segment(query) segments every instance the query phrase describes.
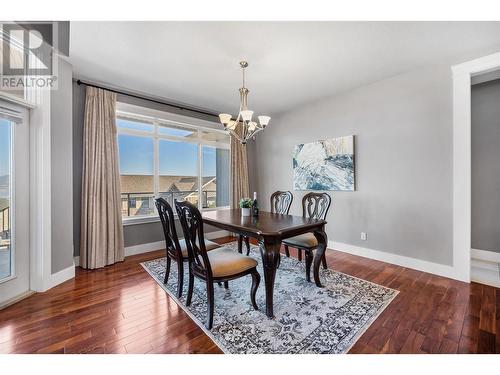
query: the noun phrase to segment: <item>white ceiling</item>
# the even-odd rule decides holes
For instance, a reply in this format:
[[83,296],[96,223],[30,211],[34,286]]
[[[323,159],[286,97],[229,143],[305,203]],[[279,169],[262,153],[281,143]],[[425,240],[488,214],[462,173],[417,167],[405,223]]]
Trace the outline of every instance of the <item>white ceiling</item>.
[[71,22],[70,57],[76,77],[107,83],[114,86],[220,112],[235,113],[239,105],[238,89],[241,85],[241,75],[238,62],[242,59],[248,60],[247,85],[250,91],[249,107],[260,114],[275,114],[307,102],[402,73],[430,63],[446,61],[460,56],[500,52],[500,22],[236,22]]

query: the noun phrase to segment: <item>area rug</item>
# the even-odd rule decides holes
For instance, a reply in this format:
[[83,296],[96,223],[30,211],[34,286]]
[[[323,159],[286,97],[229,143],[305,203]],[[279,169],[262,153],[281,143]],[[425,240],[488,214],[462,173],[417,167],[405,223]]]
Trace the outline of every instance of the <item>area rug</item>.
[[[225,353],[239,354],[256,353],[333,353],[346,353],[371,324],[397,295],[398,291],[329,269],[321,269],[320,277],[324,288],[319,288],[312,282],[307,282],[305,278],[305,263],[292,258],[282,257],[281,265],[277,271],[274,292],[274,319],[269,319],[265,314],[265,290],[260,253],[258,247],[252,245],[250,255],[259,262],[258,270],[262,279],[257,294],[258,311],[254,310],[250,301],[251,276],[248,276],[229,282],[229,289],[215,285],[215,303],[214,324],[211,330],[206,329],[207,307],[206,286],[204,282],[195,278],[192,306],[186,307],[185,302],[188,278],[186,269],[184,292],[181,298],[176,298],[177,280],[177,269],[173,263],[167,285],[163,284],[165,269],[165,258],[158,259],[141,263],[144,268],[156,281],[189,315]],[[224,245],[237,251],[237,242],[232,242]]]

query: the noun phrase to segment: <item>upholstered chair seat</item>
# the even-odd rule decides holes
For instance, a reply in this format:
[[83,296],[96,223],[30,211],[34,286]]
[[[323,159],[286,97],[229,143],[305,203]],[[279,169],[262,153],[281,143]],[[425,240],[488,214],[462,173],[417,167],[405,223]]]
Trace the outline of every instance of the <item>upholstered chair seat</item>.
[[220,247],[207,253],[210,262],[212,273],[214,277],[225,277],[238,274],[256,267],[258,263],[255,259],[249,257],[238,253],[226,247]]
[[[185,239],[180,239],[179,241],[180,249],[181,247],[182,256],[186,258],[188,257],[188,252],[186,244]],[[209,251],[220,247],[220,245],[214,242],[207,240],[205,240],[205,242],[206,250]],[[199,246],[198,242],[197,241],[197,246]]]
[[313,233],[306,233],[304,234],[282,240],[284,244],[292,247],[311,248],[315,248],[319,245],[318,244],[317,240]]

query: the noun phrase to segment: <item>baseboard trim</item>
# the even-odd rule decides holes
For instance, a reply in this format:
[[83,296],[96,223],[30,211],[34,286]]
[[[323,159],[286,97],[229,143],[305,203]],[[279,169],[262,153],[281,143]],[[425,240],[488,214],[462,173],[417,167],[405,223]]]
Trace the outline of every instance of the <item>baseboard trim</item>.
[[[125,257],[165,249],[165,241],[164,240],[160,241],[130,246],[124,248],[124,253]],[[205,233],[205,238],[210,240],[223,237],[229,236],[230,232],[224,230],[216,231]],[[77,268],[80,263],[80,256],[74,256],[74,263]]]
[[163,249],[165,248],[165,241],[163,240],[161,241],[160,241],[148,243],[137,245],[126,247],[125,247],[124,251],[125,257],[140,254]]
[[476,249],[471,249],[471,281],[500,288],[500,253]]
[[[125,257],[159,250],[165,249],[165,240],[160,241],[142,244],[133,246],[125,247],[124,252],[125,250]],[[230,235],[229,231],[222,230],[220,231],[216,231],[205,233],[205,238],[209,240],[224,237]]]
[[445,277],[467,282],[467,281],[460,277],[453,266],[445,265],[414,258],[367,248],[352,245],[340,242],[332,241],[328,241],[328,248],[355,255],[388,263],[429,273]]
[[55,273],[51,275],[51,277],[48,283],[44,289],[44,291],[45,291],[54,287],[62,283],[75,277],[75,264],[73,264],[73,265]]
[[472,259],[475,259],[481,261],[496,263],[500,263],[500,253],[496,252],[489,251],[477,249],[471,249],[471,255]]
[[0,303],[0,310],[4,309],[36,293],[35,291],[31,291],[31,290],[23,293],[8,300],[3,302],[4,303]]

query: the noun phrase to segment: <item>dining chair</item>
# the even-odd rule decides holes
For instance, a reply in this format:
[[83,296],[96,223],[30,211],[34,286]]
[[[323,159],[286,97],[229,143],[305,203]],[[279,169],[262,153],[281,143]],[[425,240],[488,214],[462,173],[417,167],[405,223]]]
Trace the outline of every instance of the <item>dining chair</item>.
[[[157,209],[163,229],[166,245],[166,269],[164,281],[165,285],[168,281],[172,260],[177,262],[178,272],[177,297],[181,297],[183,289],[183,280],[184,272],[183,263],[188,261],[188,253],[185,239],[178,240],[173,211],[169,203],[162,197],[155,199],[155,205]],[[220,247],[217,243],[207,241],[205,245],[208,251]]]
[[207,328],[211,329],[213,325],[214,305],[214,283],[226,282],[248,275],[252,275],[252,282],[250,294],[251,303],[254,309],[258,310],[255,297],[260,281],[260,276],[257,270],[257,261],[250,257],[237,253],[226,247],[221,247],[208,252],[205,243],[202,217],[197,207],[186,201],[181,202],[175,201],[176,210],[180,219],[186,241],[189,261],[189,275],[188,292],[185,305],[190,306],[192,298],[195,277],[206,282],[208,306],[208,313]]
[[[310,281],[310,270],[313,258],[313,251],[317,248],[318,244],[317,240],[313,233],[307,233],[293,237],[282,240],[285,250],[285,254],[288,258],[290,256],[289,247],[293,247],[297,249],[298,253],[298,260],[302,261],[302,249],[305,253],[306,267],[306,277],[307,281]],[[325,220],[331,204],[331,198],[329,194],[325,193],[312,193],[312,192],[305,195],[302,200],[303,217],[317,219]],[[323,268],[327,268],[326,258],[324,255],[322,259]]]
[[[288,215],[293,199],[293,194],[289,191],[276,191],[271,195],[270,199],[271,209],[271,213],[282,214]],[[242,253],[242,243],[244,239],[246,245],[247,251],[246,255],[249,255],[250,250],[249,239],[248,237],[239,234],[238,241],[238,249],[239,253]]]

